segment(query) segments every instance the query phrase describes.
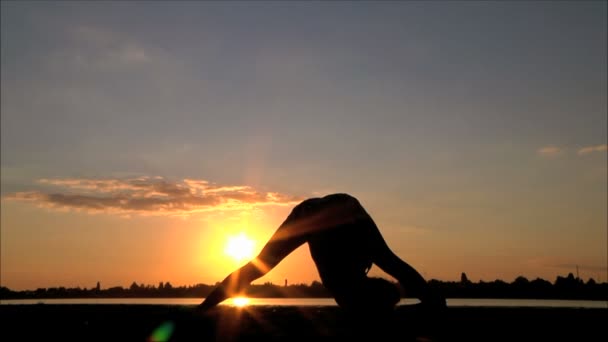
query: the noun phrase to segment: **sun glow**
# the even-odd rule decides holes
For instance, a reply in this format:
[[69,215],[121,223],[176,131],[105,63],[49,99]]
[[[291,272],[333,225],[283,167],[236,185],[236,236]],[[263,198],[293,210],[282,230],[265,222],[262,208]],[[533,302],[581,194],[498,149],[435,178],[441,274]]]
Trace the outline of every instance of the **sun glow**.
[[237,307],[243,307],[249,304],[250,301],[249,298],[243,297],[237,297],[233,299],[233,305]]
[[239,233],[241,234],[229,237],[226,245],[225,252],[228,256],[232,257],[235,261],[241,261],[245,259],[249,259],[253,257],[254,249],[254,241],[246,236],[244,233]]

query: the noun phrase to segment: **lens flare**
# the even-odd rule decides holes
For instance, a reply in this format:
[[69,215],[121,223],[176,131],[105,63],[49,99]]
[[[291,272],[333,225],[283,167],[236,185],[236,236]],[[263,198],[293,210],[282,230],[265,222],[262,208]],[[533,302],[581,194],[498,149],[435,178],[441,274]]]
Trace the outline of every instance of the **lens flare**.
[[171,321],[166,321],[157,327],[152,333],[148,339],[148,342],[165,342],[169,341],[174,329],[174,323]]

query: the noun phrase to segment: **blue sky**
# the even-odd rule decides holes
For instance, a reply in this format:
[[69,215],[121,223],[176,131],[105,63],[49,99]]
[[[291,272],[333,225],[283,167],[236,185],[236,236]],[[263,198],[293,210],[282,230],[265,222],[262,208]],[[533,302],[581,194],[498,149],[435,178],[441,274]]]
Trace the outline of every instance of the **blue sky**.
[[[520,270],[534,276],[550,277],[567,271],[555,265],[585,264],[592,276],[606,267],[607,23],[605,2],[437,2],[253,2],[174,2],[90,3],[2,2],[1,61],[1,153],[3,212],[11,218],[2,221],[3,262],[19,267],[18,253],[10,248],[14,241],[29,246],[25,232],[35,232],[35,226],[19,227],[21,206],[48,205],[37,213],[43,216],[56,209],[65,210],[55,220],[65,220],[83,205],[55,203],[40,194],[69,194],[78,189],[42,180],[130,179],[134,177],[161,177],[171,183],[193,178],[224,186],[247,186],[262,192],[277,192],[291,199],[344,191],[359,197],[378,222],[389,243],[406,259],[412,258],[439,278],[457,277],[467,266],[481,277],[508,278]],[[26,201],[15,193],[38,193]],[[412,240],[412,231],[426,237]],[[112,209],[95,219],[114,215]]]

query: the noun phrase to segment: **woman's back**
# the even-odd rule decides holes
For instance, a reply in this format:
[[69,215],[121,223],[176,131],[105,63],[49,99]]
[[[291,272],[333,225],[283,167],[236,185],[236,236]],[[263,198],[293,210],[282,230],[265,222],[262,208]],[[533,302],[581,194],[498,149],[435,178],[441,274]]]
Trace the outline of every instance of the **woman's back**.
[[307,212],[314,212],[316,216],[320,218],[315,224],[323,229],[315,229],[307,238],[311,255],[316,265],[323,283],[328,287],[348,285],[365,277],[372,263],[372,257],[375,225],[363,208],[355,198],[345,194],[333,194],[320,199],[314,199],[308,203]]

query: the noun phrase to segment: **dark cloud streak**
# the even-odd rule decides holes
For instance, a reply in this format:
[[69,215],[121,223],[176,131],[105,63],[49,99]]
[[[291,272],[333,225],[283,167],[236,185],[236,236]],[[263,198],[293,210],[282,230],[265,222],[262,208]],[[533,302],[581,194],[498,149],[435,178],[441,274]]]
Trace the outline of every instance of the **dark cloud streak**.
[[188,179],[178,182],[174,182],[158,177],[139,177],[128,179],[42,179],[38,182],[44,186],[59,187],[61,191],[41,191],[19,192],[6,195],[4,199],[19,201],[31,202],[43,207],[54,209],[83,211],[89,213],[107,213],[125,215],[133,214],[146,215],[159,215],[182,216],[202,212],[245,209],[261,206],[273,205],[277,206],[292,205],[300,201],[299,197],[271,192],[262,192],[248,186],[223,186],[213,185],[204,180],[196,180]]

